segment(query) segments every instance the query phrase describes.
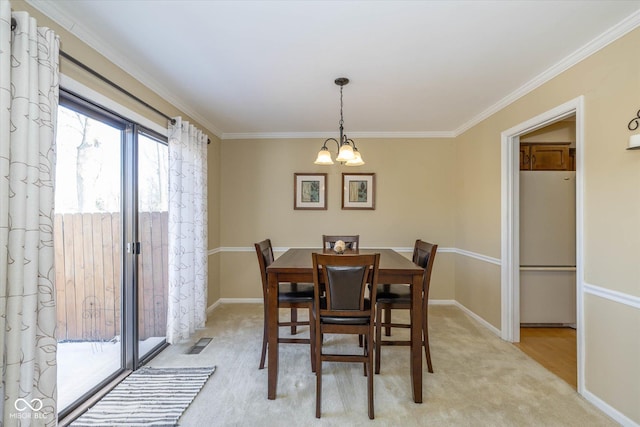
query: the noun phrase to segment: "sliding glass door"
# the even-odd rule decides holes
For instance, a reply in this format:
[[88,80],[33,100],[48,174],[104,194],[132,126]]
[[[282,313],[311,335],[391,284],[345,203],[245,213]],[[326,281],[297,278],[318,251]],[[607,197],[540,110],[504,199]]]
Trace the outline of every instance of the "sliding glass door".
[[143,359],[165,340],[166,328],[168,277],[168,229],[168,149],[167,144],[148,134],[139,134],[137,147],[138,183],[138,233],[140,244],[140,254],[138,258],[138,279],[137,283],[138,307],[138,360]]
[[58,115],[55,218],[54,234],[58,323],[58,382],[59,414],[63,416],[92,394],[127,370],[133,370],[163,344],[166,331],[167,147],[165,138],[72,95],[62,93]]
[[57,328],[58,348],[58,384],[59,408],[65,408],[121,369],[121,258],[121,201],[122,125],[103,118],[94,118],[68,107],[60,106],[58,113],[56,187],[54,235],[58,324]]

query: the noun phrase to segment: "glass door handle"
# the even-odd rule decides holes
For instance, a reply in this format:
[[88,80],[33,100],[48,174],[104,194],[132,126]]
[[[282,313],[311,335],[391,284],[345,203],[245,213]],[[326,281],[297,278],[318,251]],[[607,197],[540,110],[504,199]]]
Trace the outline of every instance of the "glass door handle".
[[126,252],[130,254],[140,254],[141,252],[141,247],[140,242],[128,242],[126,246]]

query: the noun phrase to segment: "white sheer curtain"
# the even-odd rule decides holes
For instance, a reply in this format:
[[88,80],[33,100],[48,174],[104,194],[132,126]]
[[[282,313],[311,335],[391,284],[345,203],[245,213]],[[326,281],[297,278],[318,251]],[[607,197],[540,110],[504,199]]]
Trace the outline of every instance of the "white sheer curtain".
[[167,329],[167,342],[172,344],[188,338],[198,328],[204,327],[206,319],[207,289],[207,136],[200,130],[177,117],[174,124],[169,124],[169,231],[169,252],[168,256],[169,272],[168,282],[169,291]]
[[[25,12],[12,13],[9,1],[0,0],[0,342],[2,354],[2,401],[0,406],[1,424],[7,426],[54,426],[57,420],[56,395],[56,342],[55,335],[56,319],[53,234],[55,135],[59,77],[58,70],[59,39],[51,29],[37,27],[36,21]],[[17,27],[11,32],[11,16],[16,19]]]

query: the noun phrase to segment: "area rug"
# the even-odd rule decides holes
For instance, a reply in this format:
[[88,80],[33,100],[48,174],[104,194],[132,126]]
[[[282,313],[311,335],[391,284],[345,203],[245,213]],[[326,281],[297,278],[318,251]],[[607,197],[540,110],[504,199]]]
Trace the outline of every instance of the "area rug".
[[215,366],[203,368],[158,368],[144,367],[131,374],[85,413],[74,421],[71,425],[75,427],[108,426],[125,426],[129,427],[144,426],[177,426],[179,417],[190,404],[215,370]]

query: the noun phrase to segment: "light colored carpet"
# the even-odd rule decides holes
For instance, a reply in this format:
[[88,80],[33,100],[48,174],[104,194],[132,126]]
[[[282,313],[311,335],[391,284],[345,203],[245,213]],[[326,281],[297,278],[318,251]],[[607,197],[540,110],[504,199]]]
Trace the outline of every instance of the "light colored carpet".
[[[511,344],[501,340],[454,306],[431,306],[429,312],[431,349],[434,373],[429,374],[424,363],[423,378],[423,404],[417,404],[412,401],[409,377],[409,347],[383,347],[381,373],[375,377],[375,420],[368,420],[367,413],[366,380],[361,364],[325,363],[323,371],[322,419],[315,419],[315,376],[310,369],[309,348],[304,345],[281,344],[277,400],[267,400],[267,369],[259,370],[262,327],[262,306],[258,304],[227,304],[217,308],[209,318],[207,328],[198,332],[191,342],[169,347],[151,362],[150,366],[217,366],[216,375],[211,378],[179,420],[181,426],[280,426],[284,425],[363,426],[377,425],[402,426],[611,426],[618,425],[580,396],[566,383],[531,359]],[[213,337],[213,341],[198,355],[184,354],[201,337]],[[357,344],[357,339],[327,336],[326,340],[337,347]],[[393,311],[397,318],[402,319],[402,311]],[[287,328],[281,328],[281,335],[287,335]],[[403,333],[394,329],[394,336]]]

